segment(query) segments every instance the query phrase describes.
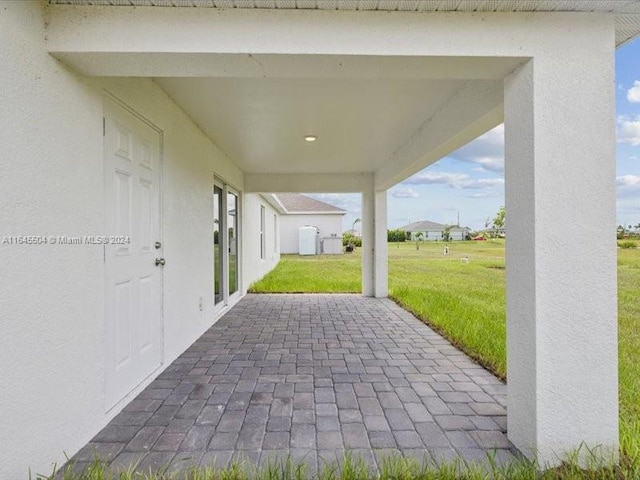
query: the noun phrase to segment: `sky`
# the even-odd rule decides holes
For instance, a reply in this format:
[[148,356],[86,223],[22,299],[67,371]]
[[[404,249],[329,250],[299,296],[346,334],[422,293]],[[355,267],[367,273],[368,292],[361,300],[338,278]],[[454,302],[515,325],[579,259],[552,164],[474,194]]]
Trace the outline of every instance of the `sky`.
[[[504,126],[500,125],[444,158],[392,188],[388,191],[388,228],[397,228],[415,221],[428,220],[446,224],[456,224],[459,220],[461,225],[470,227],[475,230],[483,228],[505,202],[504,197]],[[616,50],[616,123],[617,145],[616,154],[617,176],[617,224],[634,226],[640,223],[640,37]],[[361,216],[361,194],[313,194],[311,196],[335,205],[348,211],[343,220],[343,230],[351,229],[355,219]]]

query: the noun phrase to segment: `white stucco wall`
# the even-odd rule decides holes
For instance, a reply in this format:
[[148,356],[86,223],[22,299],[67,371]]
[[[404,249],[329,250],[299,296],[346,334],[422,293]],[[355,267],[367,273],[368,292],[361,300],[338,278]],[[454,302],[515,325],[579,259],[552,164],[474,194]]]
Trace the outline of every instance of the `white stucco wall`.
[[[245,266],[243,280],[245,291],[254,282],[263,276],[276,266],[280,259],[279,242],[279,236],[274,229],[274,215],[279,228],[281,220],[278,212],[259,194],[246,194],[242,197],[244,202],[243,215],[243,262]],[[265,256],[263,260],[260,256],[260,224],[261,206],[265,207]]]
[[285,254],[298,254],[298,229],[303,226],[309,225],[316,226],[320,229],[320,237],[329,237],[335,234],[342,237],[342,215],[330,214],[318,214],[314,215],[306,214],[297,215],[285,215],[281,216],[280,239],[280,253]]
[[[507,164],[507,206],[520,221],[510,226],[507,254],[507,300],[509,384],[509,437],[518,448],[552,462],[581,442],[617,452],[617,396],[615,239],[604,241],[592,231],[615,226],[613,70],[614,18],[603,14],[436,14],[432,15],[296,12],[273,15],[260,24],[262,12],[223,11],[205,13],[183,8],[173,20],[188,16],[190,29],[167,28],[168,9],[155,9],[156,29],[140,29],[147,37],[122,39],[134,15],[145,15],[142,9],[130,9],[112,8],[97,25],[69,15],[70,9],[58,10],[58,37],[51,44],[67,62],[74,57],[101,66],[93,51],[113,57],[123,72],[139,57],[166,74],[167,57],[146,54],[149,46],[170,56],[182,51],[240,54],[314,53],[319,54],[455,57],[520,56],[523,65],[507,79],[505,93]],[[102,228],[102,87],[106,87],[165,131],[164,223],[166,336],[173,342],[165,348],[167,363],[212,322],[210,299],[202,314],[196,309],[199,296],[211,290],[210,182],[214,173],[241,189],[244,178],[152,82],[137,80],[88,81],[71,73],[46,54],[42,2],[0,2],[0,166],[0,228],[3,234],[97,234]],[[0,401],[0,478],[23,478],[29,464],[34,472],[45,472],[50,463],[63,460],[62,449],[71,455],[109,419],[103,410],[103,267],[100,249],[0,245],[0,322],[3,341],[0,351],[3,385]],[[378,192],[499,122],[493,114],[503,97],[501,88],[492,87],[490,96],[472,85],[440,110],[428,124],[375,173],[375,185],[363,203],[363,290],[368,296],[385,290],[376,286],[386,263],[377,242],[387,241],[382,232],[384,207]],[[546,234],[568,224],[580,225],[579,241],[563,242]],[[324,177],[353,191],[353,177]],[[254,191],[280,191],[273,179]],[[137,56],[124,62],[119,51],[129,49]],[[276,176],[279,183],[291,188],[291,177]],[[254,267],[245,266],[244,278],[252,278]],[[67,33],[72,50],[63,49]],[[206,65],[198,55],[191,61]]]
[[[163,248],[167,263],[164,269],[164,367],[172,361],[214,322],[212,263],[212,189],[214,174],[242,189],[243,174],[152,81],[137,79],[86,79],[71,72],[46,53],[43,2],[0,2],[0,85],[2,114],[0,118],[0,193],[0,235],[104,235],[103,160],[102,116],[106,90],[164,131],[163,152]],[[71,456],[98,432],[123,404],[106,414],[104,394],[104,274],[103,251],[101,246],[0,245],[2,264],[0,279],[1,372],[3,381],[0,403],[0,479],[26,478],[29,467],[33,473],[50,473],[53,463],[64,464],[64,454]],[[274,261],[258,264],[248,253],[243,272],[244,279],[254,280],[274,265]],[[253,249],[250,239],[256,236],[257,223],[246,220],[243,225],[248,250]],[[244,211],[249,214],[257,204],[253,196],[247,196]],[[204,297],[204,312],[199,310],[199,297]]]

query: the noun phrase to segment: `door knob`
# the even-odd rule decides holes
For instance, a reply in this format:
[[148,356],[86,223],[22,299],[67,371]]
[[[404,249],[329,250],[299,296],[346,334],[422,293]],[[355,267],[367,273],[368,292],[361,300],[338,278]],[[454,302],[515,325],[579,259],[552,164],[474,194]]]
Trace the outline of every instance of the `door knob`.
[[156,258],[155,261],[155,265],[158,266],[164,266],[165,264],[165,259],[163,258]]
[[161,242],[157,241],[155,243],[155,249],[160,249],[162,245]]

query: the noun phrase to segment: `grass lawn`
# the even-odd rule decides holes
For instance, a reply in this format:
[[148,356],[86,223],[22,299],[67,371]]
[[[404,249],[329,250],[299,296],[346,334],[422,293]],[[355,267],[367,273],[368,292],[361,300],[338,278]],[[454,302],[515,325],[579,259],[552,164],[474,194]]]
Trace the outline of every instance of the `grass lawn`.
[[[389,244],[389,279],[390,297],[428,323],[479,362],[502,378],[506,376],[505,281],[504,241],[496,240],[485,242],[451,242],[449,256],[443,256],[443,243],[422,243],[418,251],[413,243]],[[640,458],[640,249],[620,249],[618,257],[619,299],[620,419],[622,451],[636,460]],[[280,292],[313,293],[326,292],[360,292],[360,248],[355,254],[311,257],[283,256],[279,266],[250,288],[252,292],[276,293]],[[469,263],[459,261],[464,256],[469,256]]]

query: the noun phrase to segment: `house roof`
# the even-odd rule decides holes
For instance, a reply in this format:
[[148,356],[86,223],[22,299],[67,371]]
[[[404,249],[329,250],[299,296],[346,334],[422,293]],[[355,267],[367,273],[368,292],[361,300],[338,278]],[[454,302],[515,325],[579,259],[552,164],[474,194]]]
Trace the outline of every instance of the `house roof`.
[[417,221],[399,228],[401,230],[411,232],[417,232],[439,230],[443,230],[447,227],[445,225],[434,222],[428,221]]
[[283,9],[368,11],[372,10],[387,11],[442,12],[460,11],[465,12],[598,12],[615,14],[616,30],[616,45],[620,45],[640,34],[640,3],[636,0],[557,0],[535,1],[511,0],[388,0],[381,1],[371,0],[164,0],[48,0],[52,4],[101,5],[122,6],[185,7]]
[[272,195],[280,205],[286,214],[338,214],[342,215],[346,214],[346,211],[328,203],[297,193],[280,193]]

